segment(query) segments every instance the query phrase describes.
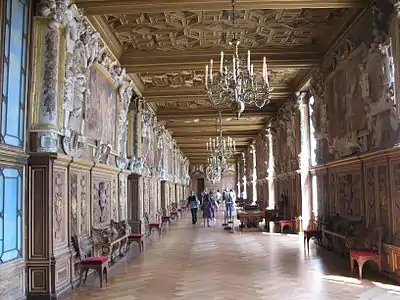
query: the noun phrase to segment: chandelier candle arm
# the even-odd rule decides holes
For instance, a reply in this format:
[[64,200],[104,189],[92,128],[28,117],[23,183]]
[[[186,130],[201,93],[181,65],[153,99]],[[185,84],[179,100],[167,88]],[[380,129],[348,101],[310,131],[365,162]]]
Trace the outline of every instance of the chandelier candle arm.
[[236,39],[236,18],[235,9],[236,1],[232,0],[232,9],[233,39],[229,44],[233,46],[232,61],[224,61],[225,56],[223,50],[221,53],[219,70],[217,69],[217,76],[214,83],[213,64],[213,59],[210,60],[210,70],[206,65],[205,84],[206,94],[207,98],[212,105],[219,110],[230,105],[235,112],[238,120],[246,105],[252,105],[261,108],[270,102],[271,94],[271,90],[269,84],[267,63],[265,57],[263,58],[262,69],[262,76],[254,73],[254,66],[251,62],[251,50],[247,49],[247,57],[243,57],[239,56],[239,49],[240,39]]
[[250,50],[248,50],[247,65],[248,70],[250,73],[250,66],[251,58],[250,55],[251,57]]
[[221,51],[221,55],[220,68],[220,72],[222,75],[223,71],[223,67],[224,53],[225,52]]
[[210,62],[210,82],[213,83],[213,59],[211,59]]
[[206,65],[205,76],[205,86],[207,90],[208,88],[208,65]]

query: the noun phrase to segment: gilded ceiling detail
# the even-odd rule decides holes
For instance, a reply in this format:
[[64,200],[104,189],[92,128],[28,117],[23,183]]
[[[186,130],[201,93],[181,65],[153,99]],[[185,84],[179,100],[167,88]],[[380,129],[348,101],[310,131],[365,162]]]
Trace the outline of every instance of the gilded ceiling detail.
[[204,100],[189,101],[185,101],[165,102],[156,102],[157,106],[160,108],[170,109],[193,110],[201,108],[213,108],[212,104],[204,99]]
[[228,11],[192,11],[132,14],[115,16],[111,15],[105,16],[108,23],[124,46],[126,51],[135,50],[146,50],[179,51],[191,49],[203,49],[215,47],[228,48],[235,29],[242,45],[246,48],[288,48],[317,45],[324,42],[329,37],[326,33],[337,28],[338,24],[343,24],[355,10],[352,9],[290,9],[286,10],[245,10],[237,11],[237,24],[234,30],[232,23],[232,13]]
[[[146,89],[157,88],[173,88],[202,87],[204,84],[204,72],[184,71],[179,72],[153,73],[143,74],[139,74],[144,84]],[[270,83],[273,85],[285,85],[289,84],[291,80],[295,77],[299,70],[300,69],[289,68],[287,69],[270,69],[269,74]],[[259,74],[261,76],[261,72],[258,72]]]

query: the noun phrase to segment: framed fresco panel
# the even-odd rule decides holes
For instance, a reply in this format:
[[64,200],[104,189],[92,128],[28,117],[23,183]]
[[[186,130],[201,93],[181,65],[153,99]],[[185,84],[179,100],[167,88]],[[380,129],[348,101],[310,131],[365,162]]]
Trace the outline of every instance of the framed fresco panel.
[[100,140],[104,143],[112,145],[114,150],[116,146],[116,131],[117,121],[116,123],[118,96],[117,87],[114,81],[104,69],[96,63],[90,68],[89,85],[90,95],[88,98],[86,108],[86,134],[89,139],[94,140]]

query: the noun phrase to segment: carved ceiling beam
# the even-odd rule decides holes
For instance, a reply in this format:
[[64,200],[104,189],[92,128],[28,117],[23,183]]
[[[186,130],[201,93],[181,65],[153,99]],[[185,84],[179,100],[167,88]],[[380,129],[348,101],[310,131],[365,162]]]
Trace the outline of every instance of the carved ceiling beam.
[[[207,140],[202,141],[197,143],[178,143],[179,148],[183,151],[194,151],[201,150],[205,148],[205,141]],[[239,147],[243,147],[248,145],[248,142],[246,141],[236,141],[236,146]]]
[[[205,97],[204,86],[192,88],[154,88],[146,89],[144,93],[144,97],[148,103],[155,102],[159,103],[172,102],[202,101],[206,98]],[[294,93],[292,89],[288,86],[272,86],[273,90],[271,94],[271,99],[280,99],[284,98],[289,97]]]
[[[224,135],[228,135],[235,139],[239,137],[250,139],[254,139],[254,138],[259,132],[259,130],[248,131],[244,131],[242,130],[240,131],[225,131]],[[180,138],[192,138],[207,137],[208,140],[210,136],[210,132],[203,132],[197,133],[194,137],[193,133],[187,132],[178,132],[180,133],[172,134],[173,138],[175,138],[179,143]]]
[[[219,61],[221,48],[216,49],[201,51],[187,51],[183,52],[169,51],[136,51],[126,52],[121,58],[121,63],[126,69],[127,73],[160,73],[186,71],[199,71],[204,72],[205,66],[212,57],[216,63]],[[257,66],[261,68],[264,55],[266,57],[269,67],[273,69],[276,68],[308,69],[318,66],[321,62],[322,57],[321,53],[304,49],[295,50],[289,49],[251,49],[252,58],[252,62],[256,68],[255,69],[257,72]],[[230,50],[225,50],[226,54],[230,54]]]
[[[211,127],[215,132],[216,128],[216,123],[217,121],[215,117],[213,120],[208,121],[202,120],[198,122],[184,124],[180,123],[171,123],[165,125],[167,129],[175,132],[180,130],[182,131],[186,131],[186,129],[193,130],[197,130],[199,129],[206,130]],[[264,127],[267,122],[266,121],[270,118],[264,118],[258,119],[254,118],[254,120],[251,119],[246,121],[238,120],[234,119],[234,120],[228,122],[223,120],[223,133],[226,129],[233,128],[237,128],[242,127],[240,128],[246,129],[243,127],[253,126]]]
[[[231,9],[229,1],[223,0],[172,0],[168,1],[162,0],[121,0],[117,1],[113,0],[74,0],[78,7],[84,9],[85,15],[123,14],[149,13],[171,11],[204,11],[227,10]],[[242,0],[237,2],[236,7],[238,10],[251,9],[293,9],[316,8],[348,8],[365,6],[368,0],[278,0]]]
[[[159,109],[157,112],[157,116],[159,120],[170,120],[177,119],[182,120],[182,118],[187,118],[190,120],[197,118],[212,117],[216,118],[218,114],[218,111],[214,109],[204,110],[198,111],[200,110],[183,110]],[[260,109],[248,108],[242,115],[242,117],[270,117],[275,115],[275,110],[264,110]],[[226,109],[221,112],[223,117],[234,117],[234,112],[230,109]]]
[[[211,123],[206,126],[201,126],[193,127],[187,126],[183,127],[183,126],[176,127],[168,126],[167,128],[170,132],[175,133],[185,132],[197,134],[197,133],[206,131],[207,132],[217,132],[216,125]],[[246,125],[223,125],[223,133],[231,131],[239,130],[237,131],[243,130],[247,131],[248,130],[259,130],[263,128],[264,124],[250,124]]]

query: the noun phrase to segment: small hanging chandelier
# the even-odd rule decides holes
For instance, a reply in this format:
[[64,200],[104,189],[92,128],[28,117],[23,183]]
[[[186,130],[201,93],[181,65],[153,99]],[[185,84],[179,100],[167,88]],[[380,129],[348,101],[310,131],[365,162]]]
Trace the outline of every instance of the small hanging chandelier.
[[220,165],[221,165],[235,153],[236,149],[236,143],[230,136],[226,137],[223,136],[222,123],[222,119],[221,112],[219,112],[219,116],[217,124],[217,131],[219,131],[219,135],[215,138],[211,138],[206,144],[206,148],[208,153],[211,158],[217,159]]
[[[231,106],[235,112],[238,120],[246,105],[254,105],[261,108],[270,101],[271,93],[272,90],[269,85],[268,72],[266,58],[263,58],[262,69],[262,76],[257,75],[254,71],[254,66],[251,62],[251,54],[249,49],[247,52],[247,58],[239,56],[239,46],[240,42],[236,37],[236,31],[233,32],[233,39],[230,44],[235,46],[231,61],[226,61],[224,57],[224,52],[221,52],[219,71],[214,70],[214,63],[212,58],[210,64],[205,67],[205,84],[206,96],[210,103],[217,108],[221,108],[225,106]],[[236,1],[232,0],[232,17],[234,30],[236,25],[235,7]]]
[[211,182],[213,184],[220,182],[222,175],[222,170],[220,162],[216,157],[210,157],[208,160],[208,164],[205,171],[207,180]]

